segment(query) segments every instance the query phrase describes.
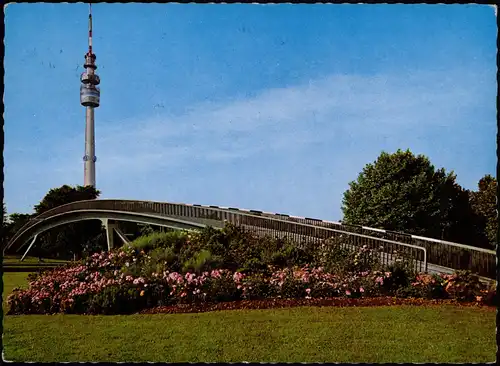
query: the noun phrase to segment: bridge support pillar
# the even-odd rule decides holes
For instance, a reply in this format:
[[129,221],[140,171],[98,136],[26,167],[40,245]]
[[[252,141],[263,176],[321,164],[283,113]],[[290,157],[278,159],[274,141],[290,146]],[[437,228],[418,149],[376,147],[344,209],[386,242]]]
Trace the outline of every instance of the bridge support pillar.
[[114,245],[114,233],[117,228],[117,224],[113,220],[107,219],[102,219],[103,225],[105,226],[107,239],[108,249],[109,250],[113,249]]
[[37,238],[37,235],[35,235],[32,240],[26,251],[22,257],[20,261],[23,261],[26,256],[27,255],[29,251],[35,243]]

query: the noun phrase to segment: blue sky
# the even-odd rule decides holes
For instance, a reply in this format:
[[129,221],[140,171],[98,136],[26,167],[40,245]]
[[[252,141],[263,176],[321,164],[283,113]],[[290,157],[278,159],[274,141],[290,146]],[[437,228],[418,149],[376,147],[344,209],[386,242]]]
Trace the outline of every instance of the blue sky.
[[[341,219],[341,202],[343,193],[367,163],[373,162],[382,150],[393,152],[400,148],[427,155],[435,166],[456,171],[460,185],[473,190],[483,175],[496,173],[496,20],[493,8],[483,5],[311,5],[112,4],[100,3],[93,5],[94,35],[93,44],[101,82],[101,105],[96,111],[96,180],[103,197],[190,203],[237,207],[334,220]],[[5,200],[8,212],[30,212],[51,187],[83,184],[83,169],[85,109],[79,103],[79,79],[87,46],[88,4],[13,4],[6,7],[5,64]]]

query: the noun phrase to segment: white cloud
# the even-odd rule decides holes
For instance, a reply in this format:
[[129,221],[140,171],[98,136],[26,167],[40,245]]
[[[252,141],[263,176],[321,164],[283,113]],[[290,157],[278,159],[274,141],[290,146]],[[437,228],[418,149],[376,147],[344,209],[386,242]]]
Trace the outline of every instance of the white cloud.
[[[193,158],[209,161],[229,160],[243,158],[267,151],[293,151],[307,145],[355,135],[392,133],[394,128],[401,130],[423,129],[438,121],[445,124],[453,119],[470,99],[474,100],[474,89],[454,85],[453,77],[443,78],[429,73],[405,77],[332,75],[323,79],[292,87],[267,90],[254,98],[236,100],[216,104],[206,103],[195,106],[184,115],[157,115],[147,118],[131,118],[125,121],[98,121],[96,144],[99,170],[105,174],[116,174],[124,169],[131,173],[159,167],[178,166]],[[54,161],[54,168],[74,170],[81,158],[83,146],[80,140],[71,139],[68,143],[60,146],[60,158]]]
[[97,140],[100,169],[110,174],[125,168],[130,171],[145,170],[151,167],[179,165],[192,158],[197,158],[209,161],[244,158],[265,151],[291,151],[306,145],[337,138],[370,133],[389,133],[394,127],[405,130],[428,127],[437,120],[445,124],[461,113],[461,109],[474,97],[474,89],[457,86],[452,78],[438,80],[436,75],[423,75],[402,79],[380,76],[370,77],[336,75],[294,87],[268,90],[251,99],[234,100],[224,104],[205,104],[193,107],[191,111],[183,115],[160,115],[139,120],[119,121],[107,124],[110,128],[101,128]]

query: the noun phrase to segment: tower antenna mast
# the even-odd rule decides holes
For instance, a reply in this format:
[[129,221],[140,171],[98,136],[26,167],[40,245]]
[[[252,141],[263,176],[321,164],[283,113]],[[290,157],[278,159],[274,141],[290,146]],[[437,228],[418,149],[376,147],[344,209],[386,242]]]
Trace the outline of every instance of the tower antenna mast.
[[84,55],[85,60],[84,67],[87,70],[81,74],[80,99],[81,104],[86,108],[85,141],[85,154],[83,158],[84,164],[84,186],[96,186],[95,171],[95,164],[97,159],[95,155],[95,132],[94,109],[100,106],[100,88],[96,85],[100,85],[100,77],[94,72],[97,68],[95,62],[96,58],[92,48],[92,6],[89,2],[88,45],[88,52]]

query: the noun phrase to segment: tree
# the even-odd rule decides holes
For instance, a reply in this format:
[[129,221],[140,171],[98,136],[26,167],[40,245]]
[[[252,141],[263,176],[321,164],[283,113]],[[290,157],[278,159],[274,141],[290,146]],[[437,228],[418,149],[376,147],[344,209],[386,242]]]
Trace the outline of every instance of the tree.
[[490,247],[495,248],[497,241],[498,224],[497,215],[497,206],[496,202],[497,198],[497,180],[490,175],[486,175],[478,181],[478,191],[471,192],[470,199],[471,205],[474,211],[482,220],[481,224],[487,238]]
[[97,199],[101,192],[90,186],[77,186],[76,188],[64,185],[59,188],[51,189],[45,196],[40,203],[34,206],[34,209],[37,215],[59,206],[77,201]]
[[[58,253],[62,257],[70,258],[74,255],[81,255],[83,251],[92,251],[104,245],[105,239],[101,222],[98,220],[89,220],[57,227],[41,235],[39,239],[38,249],[46,256]],[[64,185],[59,188],[51,189],[41,201],[41,202],[33,207],[37,215],[59,206],[70,203],[83,200],[89,200],[98,198],[100,192],[91,186],[83,186],[72,187]]]
[[475,219],[469,205],[468,192],[464,190],[455,182],[456,178],[453,172],[447,173],[443,168],[436,170],[427,157],[420,155],[416,156],[408,150],[404,151],[400,150],[392,154],[383,152],[373,164],[367,164],[356,180],[349,183],[349,188],[344,194],[342,205],[344,216],[343,223],[361,225],[456,241],[470,243],[476,240],[473,228]]
[[3,235],[2,237],[4,246],[8,244],[9,240],[33,217],[29,214],[24,214],[14,213],[7,216],[3,226]]

